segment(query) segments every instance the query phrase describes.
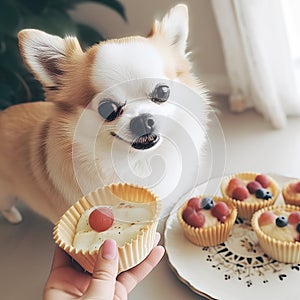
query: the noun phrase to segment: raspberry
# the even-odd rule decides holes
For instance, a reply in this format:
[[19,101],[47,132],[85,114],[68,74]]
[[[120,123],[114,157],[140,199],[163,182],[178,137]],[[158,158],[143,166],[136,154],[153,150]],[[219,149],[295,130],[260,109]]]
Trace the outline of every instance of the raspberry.
[[261,226],[267,225],[272,223],[276,217],[276,216],[273,212],[269,211],[264,211],[266,212],[263,212],[260,216],[258,220],[258,224]]
[[259,182],[263,188],[267,188],[270,184],[270,180],[267,176],[263,174],[260,174],[255,177],[255,181]]
[[196,211],[197,210],[201,209],[201,199],[197,197],[194,197],[192,198],[188,201],[187,206],[193,207]]
[[215,217],[221,222],[224,223],[229,215],[230,213],[230,211],[226,203],[221,201],[222,202],[218,202],[212,207],[211,212],[211,214]]
[[194,209],[195,210],[194,208],[190,206],[185,206],[187,207],[183,210],[182,215],[182,217],[185,222],[187,222],[187,219],[190,214],[193,213]]
[[98,232],[102,232],[105,231],[111,227],[114,221],[114,217],[112,211],[112,209],[107,207],[100,207],[93,210],[89,216],[89,224],[92,229]]
[[257,181],[251,181],[247,184],[247,188],[250,194],[254,194],[255,193],[257,189],[262,188],[261,184]]
[[300,193],[300,181],[293,183],[290,184],[290,188],[292,192],[296,193]]
[[200,228],[198,227],[203,227],[203,226],[205,222],[205,217],[203,213],[199,210],[200,211],[193,210],[187,218],[186,223],[193,227]]
[[241,186],[243,186],[243,181],[241,179],[237,178],[232,178],[229,182],[227,188],[226,187],[226,192],[229,197],[232,197],[232,193],[235,188]]
[[288,222],[292,225],[296,226],[299,222],[300,224],[300,212],[293,212],[289,215],[288,220]]
[[249,197],[249,193],[246,187],[245,186],[242,186],[235,188],[232,193],[232,198],[234,198],[234,199],[242,201],[248,198]]

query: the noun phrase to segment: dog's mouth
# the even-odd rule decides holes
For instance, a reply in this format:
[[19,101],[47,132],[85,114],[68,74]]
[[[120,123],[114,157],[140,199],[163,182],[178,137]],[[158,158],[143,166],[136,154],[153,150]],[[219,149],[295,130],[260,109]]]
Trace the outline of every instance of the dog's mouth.
[[153,133],[145,134],[136,138],[132,141],[131,142],[126,140],[114,132],[111,132],[111,135],[131,145],[134,149],[143,150],[149,149],[156,145],[159,141],[160,139],[160,135],[158,134]]

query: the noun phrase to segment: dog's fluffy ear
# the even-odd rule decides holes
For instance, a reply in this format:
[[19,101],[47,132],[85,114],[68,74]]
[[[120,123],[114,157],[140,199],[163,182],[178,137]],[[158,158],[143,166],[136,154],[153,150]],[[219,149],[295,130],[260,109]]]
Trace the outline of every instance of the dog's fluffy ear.
[[60,82],[60,77],[64,71],[64,65],[69,57],[75,52],[83,53],[77,39],[73,37],[60,38],[60,37],[48,34],[42,31],[31,29],[24,29],[18,33],[20,51],[26,64],[35,76],[44,86],[49,88],[53,87],[54,88],[58,86]]
[[186,5],[182,4],[179,4],[174,7],[165,15],[161,21],[156,20],[153,26],[151,31],[150,36],[161,35],[167,40],[169,44],[177,49],[181,55],[185,55],[187,41],[189,29],[188,20],[188,9]]

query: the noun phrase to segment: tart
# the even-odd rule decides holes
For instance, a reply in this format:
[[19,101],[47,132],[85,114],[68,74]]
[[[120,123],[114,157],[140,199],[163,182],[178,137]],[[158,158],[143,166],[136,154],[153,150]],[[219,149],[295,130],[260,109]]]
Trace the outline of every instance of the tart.
[[237,215],[237,211],[233,204],[225,199],[215,196],[211,197],[209,196],[200,196],[198,197],[194,197],[185,202],[178,210],[177,214],[179,222],[187,239],[198,246],[215,246],[227,240]]
[[264,252],[275,260],[286,263],[300,263],[300,207],[289,205],[282,205],[278,206],[273,206],[264,208],[254,213],[251,223],[254,230],[258,238],[259,243]]
[[160,209],[160,205],[157,197],[150,191],[142,187],[125,184],[112,184],[89,194],[81,199],[68,209],[55,226],[53,234],[55,242],[68,253],[88,272],[92,273],[99,249],[102,243],[107,239],[111,238],[116,240],[118,246],[119,258],[119,272],[124,271],[140,263],[150,252],[154,244]]
[[300,180],[296,180],[288,183],[282,188],[282,193],[285,203],[288,204],[300,206]]

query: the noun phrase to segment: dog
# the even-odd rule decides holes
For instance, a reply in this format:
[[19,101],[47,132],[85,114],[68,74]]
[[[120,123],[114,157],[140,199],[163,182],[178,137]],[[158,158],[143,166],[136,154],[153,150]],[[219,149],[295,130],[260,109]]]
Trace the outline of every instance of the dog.
[[[197,78],[191,71],[191,63],[186,52],[188,33],[188,9],[184,4],[177,4],[160,21],[156,21],[147,37],[134,36],[104,41],[83,51],[77,39],[69,36],[63,38],[33,29],[24,29],[18,34],[20,51],[27,67],[41,83],[45,92],[46,101],[21,104],[10,107],[0,113],[0,211],[9,222],[18,224],[23,218],[14,203],[20,199],[37,213],[55,223],[68,208],[84,195],[106,184],[123,181],[150,187],[160,193],[165,189],[173,188],[172,179],[177,185],[179,177],[174,174],[178,164],[176,149],[171,147],[172,140],[167,138],[169,132],[173,132],[176,138],[176,124],[189,124],[184,113],[178,113],[179,106],[171,103],[178,85],[202,96],[200,103],[201,123],[204,127],[208,118],[203,104],[207,102],[207,97]],[[197,145],[200,149],[205,139],[205,133],[198,132]],[[171,127],[167,121],[173,122]],[[161,175],[161,181],[156,179]]]

